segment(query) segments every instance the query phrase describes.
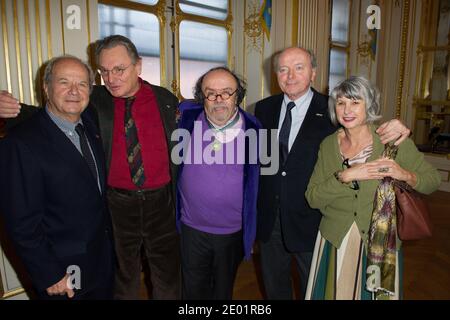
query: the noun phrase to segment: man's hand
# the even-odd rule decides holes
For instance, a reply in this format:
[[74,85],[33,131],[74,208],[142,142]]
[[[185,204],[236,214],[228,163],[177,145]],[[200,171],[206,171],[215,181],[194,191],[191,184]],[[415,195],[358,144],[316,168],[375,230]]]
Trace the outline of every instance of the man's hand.
[[376,131],[379,136],[382,143],[385,144],[390,142],[395,141],[394,145],[398,145],[404,141],[410,135],[411,131],[400,121],[395,119],[389,121],[382,124]]
[[0,91],[0,118],[15,118],[20,112],[21,107],[17,99],[14,98],[11,94],[6,91],[2,90],[4,91]]
[[47,289],[47,294],[51,296],[54,295],[63,295],[67,294],[68,298],[73,298],[74,294],[74,293],[73,289],[69,288],[68,284],[70,280],[70,275],[66,274],[62,280],[48,288]]

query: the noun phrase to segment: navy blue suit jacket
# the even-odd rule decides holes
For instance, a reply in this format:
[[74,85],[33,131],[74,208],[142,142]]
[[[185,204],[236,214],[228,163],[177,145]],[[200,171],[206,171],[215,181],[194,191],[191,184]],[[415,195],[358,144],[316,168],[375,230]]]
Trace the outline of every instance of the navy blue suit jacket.
[[6,138],[0,141],[0,212],[4,215],[6,228],[38,292],[43,291],[63,278],[69,265],[79,266],[81,273],[81,290],[87,291],[95,287],[102,275],[112,272],[113,250],[110,219],[105,197],[105,184],[106,178],[105,159],[98,130],[88,114],[84,113],[82,118],[90,144],[96,159],[101,185],[101,192],[84,158],[68,138],[56,125],[42,107],[35,115],[12,130]]
[[[305,193],[316,162],[319,148],[323,139],[335,131],[337,127],[333,126],[328,116],[328,97],[323,95],[312,89],[314,94],[304,120],[288,155],[285,165],[280,167],[277,174],[261,176],[259,185],[258,206],[258,228],[257,237],[260,241],[267,242],[271,236],[277,214],[281,215],[281,226],[284,242],[289,252],[304,252],[313,251],[315,241],[321,217],[320,211],[310,207],[305,197]],[[267,97],[256,104],[255,115],[261,123],[264,129],[278,130],[281,108],[284,94]],[[267,146],[269,152],[279,152],[278,148],[272,151],[270,145]]]

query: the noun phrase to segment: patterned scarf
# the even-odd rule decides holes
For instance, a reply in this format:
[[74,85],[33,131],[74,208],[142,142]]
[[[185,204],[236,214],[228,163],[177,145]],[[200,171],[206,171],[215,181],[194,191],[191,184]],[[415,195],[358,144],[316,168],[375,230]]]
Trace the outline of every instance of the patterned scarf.
[[[375,293],[377,299],[382,299],[386,295],[394,295],[395,288],[396,250],[396,206],[393,179],[389,177],[384,177],[380,183],[376,191],[369,234],[366,276],[366,282],[367,290]],[[395,159],[398,147],[391,144],[386,144],[383,156],[391,159]]]

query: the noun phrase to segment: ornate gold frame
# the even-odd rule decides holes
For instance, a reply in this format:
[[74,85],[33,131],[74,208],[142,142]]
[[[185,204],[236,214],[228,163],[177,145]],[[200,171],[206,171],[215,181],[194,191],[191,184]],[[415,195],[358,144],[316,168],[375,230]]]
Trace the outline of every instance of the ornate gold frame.
[[401,36],[400,61],[399,76],[399,83],[397,89],[396,118],[400,118],[401,114],[402,101],[403,89],[405,74],[405,70],[406,56],[408,36],[409,26],[410,1],[411,0],[404,0],[403,5],[403,14]]
[[[416,68],[417,72],[415,81],[414,96],[412,100],[414,116],[413,129],[417,124],[417,120],[422,119],[427,119],[432,121],[435,115],[450,114],[450,88],[447,87],[447,100],[436,100],[426,99],[430,94],[429,87],[432,76],[433,60],[435,60],[426,54],[438,51],[446,51],[450,52],[450,45],[441,45],[439,46],[433,45],[436,35],[437,26],[439,18],[439,11],[437,7],[440,3],[432,0],[424,0],[422,3],[422,15],[420,23],[420,28],[419,43],[417,46],[417,61]],[[429,106],[440,106],[444,108],[444,112],[434,112],[431,110],[427,110]]]
[[13,14],[14,36],[15,42],[16,56],[17,70],[17,74],[19,89],[19,100],[22,101],[24,100],[23,84],[22,73],[22,64],[20,54],[21,51],[20,46],[19,32],[18,19],[17,4],[17,0],[13,0]]
[[50,9],[50,0],[46,0],[46,18],[47,24],[46,28],[47,34],[47,51],[48,59],[51,59],[53,56],[52,44],[51,37],[51,31],[50,33],[51,27],[51,21],[50,16],[51,18]]
[[[3,47],[4,51],[5,61],[9,62],[9,50],[8,31],[7,22],[6,11],[6,7],[5,0],[0,0],[1,10],[2,25]],[[11,72],[10,68],[9,63],[6,63],[7,89],[10,93],[12,89],[11,76]]]

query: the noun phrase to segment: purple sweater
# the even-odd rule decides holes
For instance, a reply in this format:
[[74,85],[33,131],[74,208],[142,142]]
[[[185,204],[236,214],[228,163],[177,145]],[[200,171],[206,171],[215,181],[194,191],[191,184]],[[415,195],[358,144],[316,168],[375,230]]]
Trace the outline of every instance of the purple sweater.
[[[204,141],[201,146],[201,150],[195,150],[201,145],[192,142],[197,139],[202,140],[198,135],[200,131],[194,127],[191,136],[188,155],[191,163],[185,163],[182,174],[179,178],[179,188],[181,219],[183,223],[195,229],[212,234],[229,234],[241,230],[242,226],[243,192],[243,179],[244,165],[239,161],[236,146],[238,139],[234,139],[221,145],[222,154],[220,158],[223,164],[218,163],[206,164],[203,160],[198,154],[202,154],[211,141]],[[196,120],[195,127],[201,125],[203,135],[209,128],[203,111]],[[226,162],[226,154],[228,148],[234,148],[234,158],[230,165]],[[231,128],[236,129],[243,128],[242,114],[241,119]],[[203,163],[199,164],[195,160],[201,158]],[[196,159],[194,159],[194,153],[197,153]]]

